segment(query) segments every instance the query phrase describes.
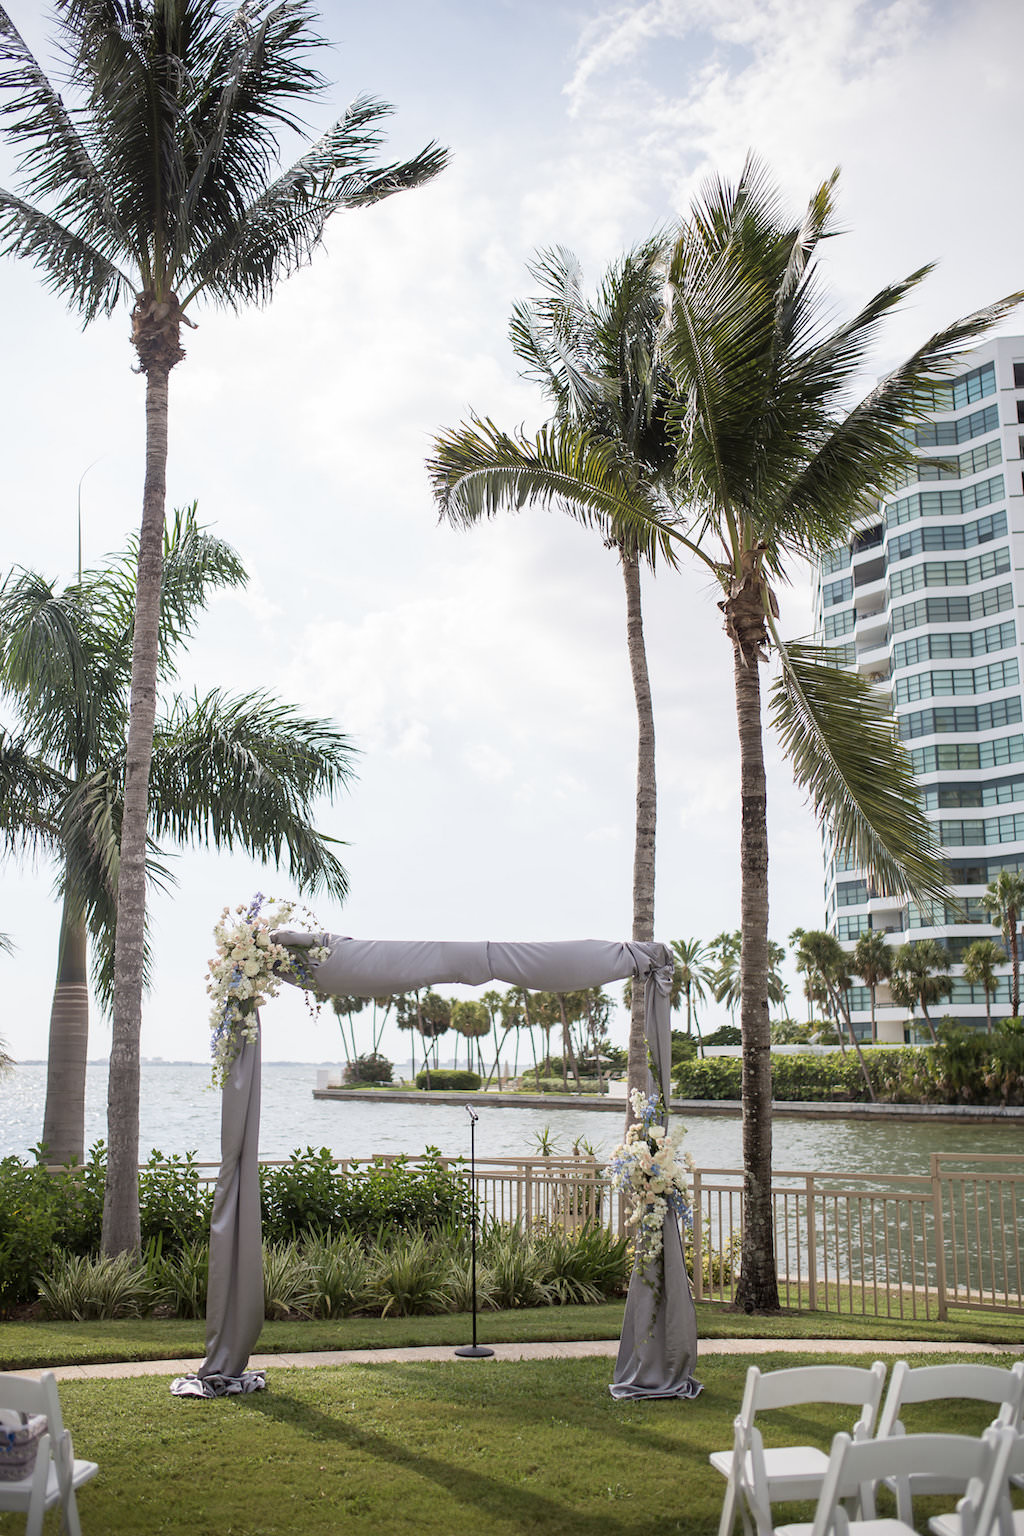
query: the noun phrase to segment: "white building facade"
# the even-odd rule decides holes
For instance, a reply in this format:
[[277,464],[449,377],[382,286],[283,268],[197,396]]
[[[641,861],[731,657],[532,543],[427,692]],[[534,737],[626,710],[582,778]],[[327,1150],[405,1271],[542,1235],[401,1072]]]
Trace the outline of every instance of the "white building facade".
[[[985,1027],[985,991],[962,980],[964,948],[979,937],[999,937],[979,899],[1001,869],[1024,870],[1024,337],[998,338],[964,355],[960,372],[934,393],[927,420],[911,431],[919,462],[902,484],[864,521],[850,545],[823,562],[815,577],[815,626],[818,639],[839,651],[843,662],[886,691],[918,777],[927,814],[935,826],[961,909],[939,903],[926,908],[877,897],[866,872],[838,861],[827,838],[824,846],[826,927],[848,948],[868,928],[880,929],[893,946],[924,937],[939,940],[953,960],[954,996],[929,1012]],[[876,1014],[879,1040],[907,1039],[907,1009],[893,1006],[886,987],[878,987]],[[870,998],[867,987],[851,989],[852,1022],[860,1037],[870,1036]],[[995,1020],[1010,1012],[1009,967],[991,1004]]]

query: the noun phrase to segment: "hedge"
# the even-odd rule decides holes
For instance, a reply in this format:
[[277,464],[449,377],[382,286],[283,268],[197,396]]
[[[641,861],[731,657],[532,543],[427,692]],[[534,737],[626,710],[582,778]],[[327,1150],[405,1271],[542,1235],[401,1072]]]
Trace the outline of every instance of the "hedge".
[[[989,1034],[944,1022],[939,1028],[939,1046],[861,1047],[875,1095],[879,1102],[939,1104],[1024,1105],[1024,1023],[1006,1019]],[[846,1054],[789,1053],[771,1057],[773,1099],[781,1102],[806,1101],[868,1102],[869,1097],[856,1052],[848,1048]],[[717,1057],[685,1062],[674,1071],[673,1088],[679,1097],[717,1101],[741,1099],[741,1061],[738,1057]]]
[[415,1081],[417,1089],[469,1091],[478,1090],[481,1085],[481,1078],[478,1073],[465,1069],[436,1069],[430,1071],[429,1075],[423,1070],[417,1073]]

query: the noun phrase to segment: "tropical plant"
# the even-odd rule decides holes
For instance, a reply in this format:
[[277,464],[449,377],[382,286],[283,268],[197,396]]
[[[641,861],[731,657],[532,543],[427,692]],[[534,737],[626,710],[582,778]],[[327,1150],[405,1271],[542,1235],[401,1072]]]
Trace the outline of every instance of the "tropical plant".
[[876,997],[878,984],[887,980],[892,973],[893,949],[886,941],[882,933],[875,929],[869,929],[858,936],[852,955],[852,971],[864,981],[870,992],[871,1032],[872,1043],[877,1040],[876,1010]]
[[3,128],[20,157],[21,191],[0,191],[0,253],[26,259],[87,323],[132,302],[132,343],[146,383],[146,461],[132,645],[132,666],[117,898],[113,1025],[108,1094],[109,1165],[103,1240],[108,1253],[139,1247],[137,1200],[139,1049],[144,974],[149,779],[156,708],[166,470],[169,373],[185,357],[179,334],[200,299],[235,309],[269,302],[279,281],[309,261],[333,212],[367,205],[432,178],[444,166],[445,154],[433,144],[409,162],[381,165],[375,158],[386,104],[362,97],[286,171],[275,175],[279,131],[301,132],[300,113],[324,84],[308,60],[325,43],[314,33],[308,0],[206,0],[136,0],[119,5],[55,0],[64,69],[60,92],[52,85],[8,16],[0,7],[0,78]]
[[979,939],[967,946],[962,956],[963,979],[971,985],[982,985],[985,993],[986,1017],[986,1033],[992,1034],[991,1000],[998,990],[1000,978],[996,973],[998,968],[1006,964],[1007,956],[1003,949],[991,939]]
[[820,995],[827,1003],[835,1020],[841,1046],[843,1027],[857,1055],[869,1099],[873,1101],[875,1096],[871,1078],[858,1040],[852,1024],[849,1002],[849,989],[852,983],[851,957],[834,936],[825,931],[800,931],[796,953],[798,967],[814,977],[813,988],[816,996]]
[[390,1084],[393,1079],[393,1063],[379,1052],[371,1052],[356,1056],[346,1063],[343,1073],[343,1080],[346,1085],[371,1084]]
[[[0,587],[0,693],[16,718],[19,735],[0,729],[0,850],[20,855],[45,853],[53,860],[62,907],[48,1050],[47,1088],[42,1136],[51,1163],[68,1163],[84,1156],[84,1104],[89,1017],[88,954],[91,941],[94,985],[105,1009],[113,1000],[117,883],[121,861],[136,548],[63,588],[32,571],[12,571]],[[351,776],[352,748],[327,721],[305,719],[266,694],[231,696],[216,689],[204,697],[166,696],[154,729],[150,798],[150,872],[163,885],[172,881],[160,843],[241,847],[258,859],[286,864],[290,878],[306,892],[322,888],[342,900],[348,885],[332,839],[316,830],[311,809],[321,795],[334,796]],[[160,679],[168,683],[212,591],[246,584],[246,573],[233,549],[198,525],[195,506],[177,512],[163,539],[159,640]]]
[[451,1027],[467,1041],[467,1069],[473,1070],[473,1043],[477,1041],[477,1070],[483,1075],[482,1051],[479,1042],[492,1031],[491,1015],[484,1003],[475,999],[461,999],[454,1002],[451,1009]]
[[95,1257],[58,1253],[51,1257],[49,1267],[37,1278],[38,1293],[43,1317],[71,1321],[102,1320],[146,1316],[162,1298],[162,1289],[152,1274],[151,1267],[136,1255],[125,1253]]
[[896,950],[890,982],[890,989],[894,1000],[899,1006],[914,1010],[920,1004],[933,1044],[938,1044],[936,1032],[929,1013],[929,1005],[952,996],[953,986],[948,953],[934,938],[905,943]]
[[[658,360],[657,335],[661,320],[662,244],[654,239],[635,248],[607,270],[594,300],[585,297],[581,265],[573,253],[561,247],[542,252],[528,270],[543,292],[514,306],[509,331],[514,351],[555,408],[554,422],[540,440],[560,443],[560,473],[571,482],[577,455],[586,453],[595,434],[642,485],[668,468],[665,420],[667,377]],[[641,563],[654,563],[651,541],[638,542],[633,527],[613,517],[597,528],[619,559],[625,585],[627,646],[637,719],[637,755],[631,937],[640,942],[654,938],[656,791],[654,715],[643,628]],[[526,501],[562,503],[549,481],[518,477],[504,482],[505,450],[513,441],[486,420],[478,419],[439,440],[431,470],[441,513],[456,525],[468,526],[503,509],[518,511]],[[632,993],[627,1088],[645,1090],[648,1078],[643,989]]]
[[[339,1026],[346,1063],[352,1062],[359,1055],[354,1032],[353,1016],[364,1010],[370,1000],[366,998],[341,994],[335,994],[330,997],[330,1005],[339,1022]],[[347,1020],[348,1036],[346,1039],[345,1024]]]
[[672,940],[671,945],[675,961],[673,983],[673,992],[686,1004],[686,1033],[691,1036],[695,1024],[702,1049],[703,1042],[695,1003],[705,1001],[713,976],[711,947],[698,938]]
[[[733,1018],[741,1002],[742,990],[742,936],[740,930],[719,933],[709,944],[708,951],[715,961],[710,980],[715,1000],[726,1005]],[[767,999],[769,1004],[784,1005],[788,990],[782,977],[781,968],[787,955],[783,946],[769,939],[767,946],[768,958]]]
[[1001,869],[995,880],[991,881],[981,899],[983,907],[992,914],[993,919],[998,925],[1010,957],[1011,971],[1011,1011],[1014,1018],[1020,1015],[1020,964],[1019,941],[1021,917],[1024,912],[1024,875],[1015,870]]
[[437,441],[430,472],[443,510],[451,521],[470,521],[501,506],[531,499],[561,507],[610,536],[629,528],[638,556],[690,554],[713,579],[733,655],[742,804],[740,1014],[746,1065],[743,1082],[744,1244],[738,1303],[764,1311],[778,1307],[771,1194],[771,1081],[769,1057],[768,847],[760,666],[773,653],[780,669],[771,694],[771,721],[818,818],[829,825],[836,852],[870,871],[879,893],[908,892],[920,901],[945,898],[945,875],[933,829],[921,810],[910,759],[896,735],[891,714],[864,677],[836,666],[834,652],[781,638],[775,593],[794,563],[840,546],[914,456],[903,427],[919,412],[923,392],[955,367],[956,356],[1020,301],[1020,293],[946,328],[929,340],[850,409],[850,389],[869,364],[869,349],[882,321],[927,274],[927,267],[882,290],[851,318],[834,325],[816,261],[820,242],[835,234],[835,174],[816,190],[802,219],[790,220],[764,168],[751,157],[736,184],[709,182],[677,235],[669,257],[667,310],[661,353],[673,383],[666,423],[673,475],[650,474],[612,438],[556,422],[534,437],[507,434],[480,420]]

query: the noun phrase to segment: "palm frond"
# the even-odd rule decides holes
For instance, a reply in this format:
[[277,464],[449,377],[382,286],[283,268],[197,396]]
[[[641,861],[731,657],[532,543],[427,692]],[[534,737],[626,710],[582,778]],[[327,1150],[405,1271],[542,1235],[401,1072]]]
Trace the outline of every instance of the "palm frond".
[[[59,896],[69,899],[69,908],[77,919],[86,923],[92,942],[92,975],[100,1007],[109,1012],[113,1003],[114,952],[123,796],[124,763],[121,755],[75,784],[64,800],[61,822],[62,866],[56,885]],[[175,881],[154,841],[148,840],[146,866],[147,883],[166,891]],[[143,945],[143,984],[148,988],[153,964],[148,938]]]
[[202,290],[219,302],[233,307],[245,302],[264,303],[278,280],[308,263],[321,240],[327,220],[340,209],[367,206],[403,190],[419,186],[435,177],[447,164],[447,151],[432,143],[410,161],[381,165],[371,163],[382,136],[374,124],[393,110],[389,105],[364,96],[352,104],[343,116],[306,153],[215,234],[184,266],[183,278],[190,295]]
[[303,891],[323,889],[342,901],[347,891],[347,875],[332,849],[338,842],[317,830],[312,819],[315,803],[321,796],[332,800],[353,778],[355,748],[327,722],[309,719],[259,693],[233,698],[215,690],[203,698],[177,699],[166,721],[157,723],[151,772],[152,825],[158,839],[165,834],[196,844],[211,842],[218,848],[242,847],[253,856],[280,864],[286,852],[289,875]]
[[61,807],[69,788],[68,780],[36,753],[31,742],[0,727],[0,853],[17,858],[42,854],[53,855],[60,847]]
[[591,435],[567,423],[553,422],[531,439],[521,434],[510,436],[489,421],[474,417],[469,424],[437,437],[427,466],[441,517],[455,526],[468,526],[504,511],[518,511],[530,503],[559,510],[617,542],[625,541],[648,560],[659,555],[671,564],[676,563],[674,513],[655,485],[645,478],[643,467],[629,461],[620,443]]
[[44,285],[68,300],[69,307],[79,309],[86,324],[101,314],[110,314],[121,298],[132,293],[132,284],[114,263],[97,248],[44,212],[10,193],[0,190],[0,254],[26,259],[41,272]]
[[59,198],[54,214],[58,223],[75,226],[78,234],[95,239],[114,227],[119,231],[112,198],[60,95],[56,92],[4,9],[0,6],[0,117],[6,137],[24,148],[20,159],[24,195],[31,201]]
[[949,885],[934,831],[921,810],[918,790],[908,754],[899,742],[893,717],[868,683],[857,674],[836,669],[832,661],[816,647],[803,644],[777,644],[782,671],[770,692],[770,717],[793,768],[796,783],[807,791],[816,817],[832,829],[839,857],[851,857],[871,874],[881,895],[909,894],[918,902],[947,898]]

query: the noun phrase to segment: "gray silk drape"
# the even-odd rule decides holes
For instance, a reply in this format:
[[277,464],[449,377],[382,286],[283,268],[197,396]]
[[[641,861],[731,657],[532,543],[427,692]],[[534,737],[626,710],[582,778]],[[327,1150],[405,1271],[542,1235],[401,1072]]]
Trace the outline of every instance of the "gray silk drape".
[[[272,937],[294,951],[297,964],[308,972],[320,994],[378,997],[444,983],[479,985],[495,980],[536,990],[567,992],[632,977],[644,980],[646,1028],[660,1091],[667,1105],[670,1088],[670,989],[674,962],[663,944],[595,941],[519,942],[371,941],[279,929]],[[212,1218],[206,1342],[207,1355],[195,1377],[178,1379],[171,1389],[182,1395],[212,1396],[262,1386],[262,1375],[245,1369],[262,1327],[264,1312],[258,1168],[260,1042],[243,1046],[225,1082],[222,1112],[222,1160]],[[695,1396],[700,1389],[691,1374],[696,1358],[696,1323],[675,1217],[665,1221],[664,1283],[650,1286],[637,1271],[631,1280],[612,1392],[616,1396]],[[310,965],[304,953],[316,945],[329,951],[325,959]]]

